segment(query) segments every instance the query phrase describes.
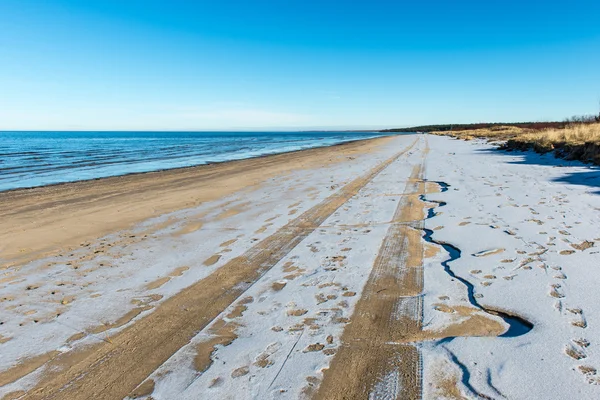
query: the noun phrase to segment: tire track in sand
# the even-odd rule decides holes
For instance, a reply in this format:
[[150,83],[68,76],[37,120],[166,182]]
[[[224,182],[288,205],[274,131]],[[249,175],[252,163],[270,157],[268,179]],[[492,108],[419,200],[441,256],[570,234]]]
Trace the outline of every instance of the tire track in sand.
[[411,400],[421,398],[421,359],[417,349],[412,343],[421,335],[423,274],[423,243],[421,239],[421,230],[424,224],[424,203],[418,198],[426,192],[426,186],[423,180],[424,162],[429,150],[427,144],[420,163],[414,167],[396,211],[391,225],[383,241],[368,280],[349,323],[343,332],[341,346],[324,375],[323,381],[315,397],[328,400],[345,399],[364,399],[377,398]]
[[113,399],[125,397],[180,348],[189,343],[191,339],[239,297],[250,286],[278,262],[340,207],[390,164],[414,147],[419,138],[400,152],[349,183],[337,192],[301,215],[250,249],[245,254],[230,261],[207,277],[166,300],[151,313],[115,335],[108,340],[81,350],[58,355],[50,361],[40,382],[24,397],[28,399],[55,398],[68,399]]

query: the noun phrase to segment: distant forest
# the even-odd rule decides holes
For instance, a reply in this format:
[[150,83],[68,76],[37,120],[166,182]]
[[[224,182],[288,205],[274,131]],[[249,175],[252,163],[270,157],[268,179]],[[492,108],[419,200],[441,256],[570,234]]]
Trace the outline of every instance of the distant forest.
[[570,121],[563,121],[561,122],[532,122],[510,123],[485,123],[463,124],[452,124],[430,125],[412,127],[402,128],[398,128],[382,130],[381,132],[433,132],[456,131],[484,129],[492,128],[498,126],[514,126],[527,129],[541,130],[551,128],[556,128],[561,129],[570,124]]
[[595,115],[577,115],[560,122],[528,122],[506,123],[483,123],[461,124],[450,124],[430,125],[402,128],[398,128],[382,130],[381,132],[435,132],[458,131],[464,131],[482,129],[489,129],[500,126],[512,126],[532,130],[559,129],[563,129],[568,126],[575,124],[591,124],[600,122],[600,111]]

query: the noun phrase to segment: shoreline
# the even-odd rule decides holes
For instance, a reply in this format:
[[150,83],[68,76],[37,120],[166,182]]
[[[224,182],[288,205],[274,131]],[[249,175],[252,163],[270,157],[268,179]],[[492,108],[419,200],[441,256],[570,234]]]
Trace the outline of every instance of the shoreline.
[[[276,293],[303,303],[285,308],[268,306],[274,313],[264,319],[252,318],[262,326],[295,325],[306,312],[319,313],[312,305],[320,298],[308,285],[319,273],[319,281],[340,281],[324,290],[346,302],[335,316],[348,320],[382,236],[386,235],[388,222],[402,197],[396,187],[403,184],[424,147],[424,137],[412,136],[381,139],[237,163],[235,169],[222,165],[202,170],[213,170],[213,175],[178,173],[195,179],[175,181],[174,185],[155,185],[152,179],[138,179],[153,188],[148,193],[181,200],[187,208],[149,219],[129,229],[81,243],[58,254],[23,265],[7,266],[0,281],[4,291],[0,319],[3,323],[0,342],[4,363],[0,371],[0,396],[26,392],[25,397],[51,396],[55,389],[68,398],[107,398],[140,397],[136,386],[183,349],[193,348],[192,369],[211,365],[212,339],[204,343],[201,331],[222,320],[220,314],[231,322],[246,312],[235,304],[241,297],[260,307],[270,304]],[[175,188],[195,181],[204,191],[217,184],[223,186],[208,195],[218,198],[191,207]],[[75,231],[85,223],[62,208],[52,210]],[[298,336],[278,330],[266,331],[280,338],[286,348]],[[117,197],[104,193],[113,210],[133,197]],[[340,322],[322,327],[338,338],[344,325]],[[342,268],[346,257],[354,260],[363,272],[357,274],[356,268]],[[330,359],[324,353],[308,352],[319,364]],[[84,211],[97,210],[89,199],[81,204]],[[137,199],[160,207],[155,198],[144,198],[144,193]],[[237,172],[244,176],[236,182],[223,178]],[[322,312],[333,306],[333,297],[321,306]],[[96,362],[106,350],[110,353],[104,361]],[[72,381],[73,373],[87,379]],[[299,343],[298,350],[308,347],[310,343]],[[137,187],[120,185],[121,191]],[[268,294],[268,303],[257,300]],[[46,240],[55,240],[54,232]],[[198,190],[184,193],[198,195]],[[258,341],[255,348],[265,348]],[[62,385],[64,379],[74,384]],[[275,370],[257,367],[266,372]],[[305,340],[315,339],[307,334]]]
[[[0,238],[0,247],[17,235],[30,242],[37,225],[17,226],[26,220],[53,225],[45,240],[51,245],[60,238],[62,225],[80,241],[82,227],[105,228],[123,223],[120,216],[155,214],[141,223],[68,248],[57,254],[25,264],[1,264],[0,350],[4,363],[0,370],[0,397],[137,398],[228,398],[244,393],[295,398],[391,397],[396,398],[491,397],[526,398],[533,391],[547,397],[568,398],[574,391],[586,398],[595,398],[599,382],[598,321],[595,268],[600,240],[598,176],[582,165],[555,168],[560,161],[532,153],[527,159],[497,151],[489,144],[425,135],[410,135],[250,160],[185,171],[86,184],[87,190],[46,190],[49,196],[24,196],[31,201],[8,218],[19,229]],[[524,321],[527,329],[517,330],[507,316]],[[543,368],[545,376],[532,384],[530,377]],[[571,184],[586,179],[586,187]]]
[[327,145],[319,145],[302,149],[291,150],[273,153],[268,153],[252,156],[240,158],[221,161],[208,161],[203,164],[196,164],[185,166],[166,168],[162,168],[153,170],[138,172],[127,172],[122,174],[105,176],[94,178],[52,183],[40,185],[14,188],[12,189],[0,190],[0,197],[5,193],[19,191],[24,191],[68,184],[74,184],[82,182],[98,181],[104,179],[124,177],[134,175],[166,172],[167,171],[189,169],[218,164],[255,159],[277,155],[288,154],[309,150],[327,148],[358,142],[390,137],[398,136],[398,133],[391,132],[368,138],[357,139],[344,141]]
[[96,239],[110,233],[128,228],[147,219],[178,210],[196,206],[201,203],[223,197],[260,184],[266,180],[302,169],[318,168],[335,162],[334,157],[345,161],[347,156],[365,154],[393,139],[395,135],[339,143],[333,145],[216,163],[101,178],[5,191],[0,193],[0,244],[1,260],[7,264],[21,263],[33,260],[41,256],[56,253],[69,246],[76,246],[88,240]]

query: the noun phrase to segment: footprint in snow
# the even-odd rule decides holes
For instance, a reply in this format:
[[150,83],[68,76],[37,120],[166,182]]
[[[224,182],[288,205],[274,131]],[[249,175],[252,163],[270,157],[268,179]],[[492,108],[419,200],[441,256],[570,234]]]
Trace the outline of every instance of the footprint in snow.
[[472,256],[477,257],[484,257],[492,255],[501,253],[505,251],[505,249],[503,248],[494,248],[496,249],[491,249],[485,250],[475,253],[472,254]]
[[561,285],[559,284],[552,284],[551,283],[550,288],[549,296],[556,298],[564,298],[565,296],[560,291]]
[[567,344],[569,345],[566,345],[564,350],[565,354],[572,358],[576,360],[581,360],[587,358],[587,356],[585,352],[578,346],[576,346],[572,344]]
[[577,250],[583,251],[594,246],[594,241],[588,241],[586,240],[581,243],[577,244],[571,244],[571,247]]
[[558,253],[561,255],[570,255],[575,253],[575,251],[573,250],[563,250]]
[[568,311],[575,316],[575,319],[571,321],[571,325],[584,329],[587,328],[587,322],[585,318],[582,310],[578,308],[567,308]]
[[553,278],[562,280],[566,280],[567,278],[567,277],[563,272],[560,272],[556,273],[553,277]]
[[580,365],[579,367],[578,365],[578,370],[586,377],[589,384],[597,385],[600,384],[600,379],[597,375],[597,369],[591,366],[587,365]]

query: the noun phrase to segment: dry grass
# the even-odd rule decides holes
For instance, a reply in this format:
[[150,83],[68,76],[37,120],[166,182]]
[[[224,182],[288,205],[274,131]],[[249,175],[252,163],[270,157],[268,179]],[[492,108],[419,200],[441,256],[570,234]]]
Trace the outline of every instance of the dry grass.
[[554,152],[556,156],[570,160],[579,160],[600,165],[600,122],[591,124],[574,124],[561,129],[533,130],[510,126],[500,126],[489,129],[484,129],[461,131],[435,132],[431,134],[446,135],[466,140],[477,138],[483,138],[492,141],[505,141],[501,148],[508,150],[527,150],[532,149],[541,153]]
[[481,138],[491,140],[506,140],[528,133],[536,132],[533,130],[512,126],[496,126],[491,128],[468,130],[449,131],[431,132],[431,134],[449,136],[465,140],[471,140],[477,138]]
[[600,123],[592,124],[580,124],[568,126],[564,129],[554,129],[520,135],[508,140],[504,147],[508,149],[524,150],[531,149],[541,153],[552,152],[558,157],[564,158],[568,160],[578,160],[595,164],[600,165]]
[[594,124],[586,124],[572,125],[564,129],[553,129],[532,133],[528,133],[518,137],[519,140],[531,143],[537,143],[542,146],[552,146],[560,143],[572,145],[580,145],[588,143],[600,144],[600,123],[596,123]]

